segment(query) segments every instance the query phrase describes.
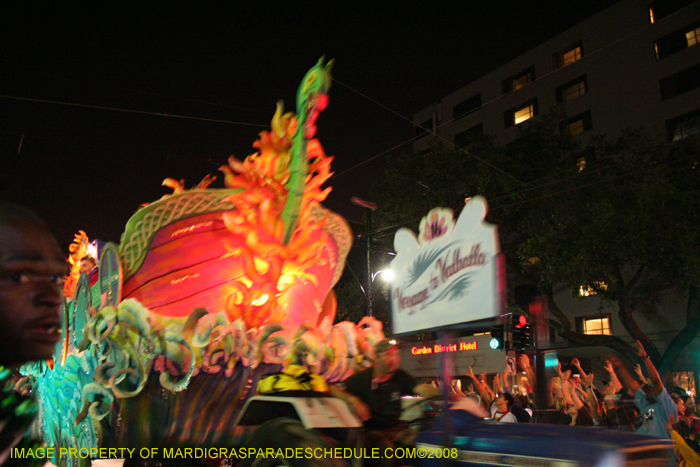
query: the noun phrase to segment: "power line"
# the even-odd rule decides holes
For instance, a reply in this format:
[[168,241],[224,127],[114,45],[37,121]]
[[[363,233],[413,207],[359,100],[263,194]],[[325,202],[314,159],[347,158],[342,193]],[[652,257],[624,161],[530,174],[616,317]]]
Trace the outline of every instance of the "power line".
[[[472,157],[523,185],[527,186],[528,184],[523,182],[465,149],[457,147],[453,142],[437,134],[436,130],[455,121],[456,119],[465,115],[463,114],[446,121],[435,127],[435,129],[429,132],[434,137],[463,152],[467,155]],[[341,82],[334,78],[334,81],[352,91],[396,115],[414,125],[414,121],[402,115],[398,112],[346,84]],[[582,59],[589,59],[593,56],[594,57],[602,51],[647,29],[651,26],[647,25],[626,35],[587,54]],[[384,155],[397,148],[415,141],[418,137],[416,136],[406,141],[376,155],[336,175],[336,177],[349,172],[375,159]],[[481,105],[479,109],[495,103],[504,98],[507,94],[503,94]],[[547,77],[561,69],[561,68],[551,71],[532,81],[535,82]]]
[[[384,105],[371,98],[370,97],[335,79],[334,81],[337,82],[343,86],[365,98],[396,115],[405,120],[413,124],[413,121]],[[346,170],[338,175],[339,176],[357,168],[364,164],[381,156],[397,148],[414,141],[419,137],[415,136],[407,141],[368,159]],[[463,149],[462,149],[465,153],[486,165],[521,184],[526,184],[510,174],[473,154]]]
[[30,98],[4,95],[0,95],[0,98],[51,104],[77,107],[101,110],[105,110],[154,116],[211,122],[257,127],[258,128],[269,128],[269,125],[265,125],[252,123],[234,121],[218,119],[199,117],[187,116],[174,114],[153,112],[102,106],[67,102],[55,101],[43,99]]

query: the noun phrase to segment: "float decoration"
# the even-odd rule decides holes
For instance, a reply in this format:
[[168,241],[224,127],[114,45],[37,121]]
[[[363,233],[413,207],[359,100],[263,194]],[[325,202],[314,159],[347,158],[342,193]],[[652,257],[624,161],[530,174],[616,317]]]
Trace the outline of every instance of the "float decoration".
[[[237,436],[229,427],[260,378],[289,365],[301,365],[333,382],[345,378],[374,358],[374,345],[384,337],[380,323],[368,317],[357,325],[347,322],[334,324],[336,302],[332,289],[341,275],[353,236],[346,221],[321,205],[331,188],[321,188],[331,175],[330,161],[315,136],[317,115],[327,106],[331,67],[321,59],[306,75],[297,95],[297,115],[285,112],[279,102],[269,131],[262,131],[253,146],[259,151],[240,161],[232,156],[223,167],[225,189],[210,189],[211,176],[189,191],[180,180],[168,179],[164,182],[174,193],[140,208],[128,222],[120,246],[106,244],[100,257],[99,306],[91,308],[88,299],[75,299],[67,306],[64,342],[57,345],[54,369],[42,363],[24,367],[24,373],[32,376],[41,398],[43,434],[49,445],[59,448],[236,446]],[[81,460],[61,458],[52,462],[65,466]]]

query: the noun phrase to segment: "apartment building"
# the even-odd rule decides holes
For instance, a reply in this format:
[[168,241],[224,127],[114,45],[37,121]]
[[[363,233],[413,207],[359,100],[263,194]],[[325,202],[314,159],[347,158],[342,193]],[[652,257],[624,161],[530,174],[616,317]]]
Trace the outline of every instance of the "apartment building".
[[[624,128],[645,127],[674,141],[700,134],[700,0],[621,0],[606,9],[463,87],[414,115],[415,136],[414,150],[423,150],[436,137],[446,144],[464,145],[474,133],[493,134],[503,146],[516,138],[518,127],[556,109],[566,114],[560,123],[560,131],[578,138],[584,146],[596,135],[614,135]],[[598,298],[583,289],[580,297],[572,297],[567,287],[555,290],[555,300],[566,313],[578,331],[589,334],[612,334],[631,341],[614,309],[604,306]],[[637,316],[638,324],[663,352],[672,337],[684,326],[682,316],[661,315]],[[688,390],[700,387],[700,363],[694,356],[700,352],[700,339],[695,339],[675,363],[673,377]],[[577,357],[589,360],[599,376],[604,374],[602,368],[610,349],[599,347],[572,348],[553,334],[550,347],[558,348],[559,357]],[[683,297],[673,295],[674,309],[683,309]]]
[[415,114],[413,118],[417,138],[413,145],[415,150],[425,149],[434,135],[448,144],[462,145],[473,133],[493,133],[502,145],[516,138],[518,126],[555,109],[565,111],[567,118],[561,124],[561,130],[581,139],[584,144],[591,136],[604,134],[613,135],[624,127],[644,127],[668,135],[669,140],[677,140],[700,132],[700,0],[621,0],[606,9],[485,75]]

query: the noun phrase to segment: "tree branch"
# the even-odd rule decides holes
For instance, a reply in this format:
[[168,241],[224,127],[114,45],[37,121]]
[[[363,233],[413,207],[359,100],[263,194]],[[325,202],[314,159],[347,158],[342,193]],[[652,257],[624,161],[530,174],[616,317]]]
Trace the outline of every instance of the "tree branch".
[[634,275],[627,284],[625,288],[628,290],[630,290],[634,287],[641,277],[642,274],[646,267],[646,265],[645,264],[641,264],[637,269]]

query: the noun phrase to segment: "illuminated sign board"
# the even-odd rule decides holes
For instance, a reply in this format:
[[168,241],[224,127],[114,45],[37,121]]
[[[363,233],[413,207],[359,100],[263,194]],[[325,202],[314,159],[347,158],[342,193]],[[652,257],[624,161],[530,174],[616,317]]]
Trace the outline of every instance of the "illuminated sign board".
[[453,210],[445,208],[434,208],[421,220],[419,237],[409,229],[403,228],[398,230],[394,239],[394,247],[397,254],[390,266],[395,275],[391,296],[393,330],[395,335],[447,327],[456,324],[485,319],[499,315],[502,306],[505,288],[504,268],[499,266],[500,246],[496,226],[484,221],[487,210],[486,198],[475,196],[466,204],[457,220],[453,219]]
[[416,355],[430,355],[445,352],[451,352],[468,351],[477,350],[477,341],[472,341],[470,342],[460,342],[458,343],[445,345],[435,344],[431,346],[421,346],[423,347],[413,346],[411,349],[411,354]]

